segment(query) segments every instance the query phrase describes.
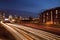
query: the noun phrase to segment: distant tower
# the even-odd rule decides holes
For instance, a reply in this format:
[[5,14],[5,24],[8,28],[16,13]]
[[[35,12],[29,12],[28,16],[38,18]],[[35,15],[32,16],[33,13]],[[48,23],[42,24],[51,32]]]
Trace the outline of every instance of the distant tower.
[[3,13],[3,17],[2,15],[3,21],[5,18],[5,13]]
[[5,13],[3,13],[4,18],[5,17]]
[[2,21],[2,15],[0,11],[0,21]]
[[23,20],[23,17],[21,16],[18,18],[21,20]]
[[8,18],[10,22],[13,18],[12,15],[9,15],[9,18]]
[[15,14],[14,18],[17,19],[17,16]]

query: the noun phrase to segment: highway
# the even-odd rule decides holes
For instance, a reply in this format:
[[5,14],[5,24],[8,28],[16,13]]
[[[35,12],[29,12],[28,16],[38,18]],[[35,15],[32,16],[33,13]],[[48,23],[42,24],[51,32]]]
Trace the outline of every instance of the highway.
[[54,34],[44,31],[33,28],[24,26],[23,25],[17,24],[5,23],[1,22],[1,23],[4,27],[5,28],[17,39],[15,40],[60,40],[60,36],[55,34]]

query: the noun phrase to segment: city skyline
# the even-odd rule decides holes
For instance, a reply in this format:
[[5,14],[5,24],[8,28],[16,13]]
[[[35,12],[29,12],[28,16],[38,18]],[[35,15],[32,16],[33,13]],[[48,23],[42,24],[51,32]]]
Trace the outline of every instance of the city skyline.
[[[0,6],[1,4],[0,9],[1,11],[2,9],[5,10],[5,9],[9,10],[13,10],[14,11],[15,10],[25,12],[23,11],[30,12],[32,13],[30,14],[31,13],[26,13],[22,14],[24,15],[28,16],[26,15],[31,16],[37,17],[39,13],[45,10],[56,7],[60,7],[60,0],[0,0]],[[23,13],[18,13],[15,15],[19,15]]]

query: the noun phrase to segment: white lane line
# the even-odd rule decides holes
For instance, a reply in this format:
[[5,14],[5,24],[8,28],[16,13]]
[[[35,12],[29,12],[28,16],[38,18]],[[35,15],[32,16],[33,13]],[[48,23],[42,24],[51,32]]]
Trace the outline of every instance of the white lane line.
[[29,40],[26,38],[15,30],[9,26],[3,23],[0,23],[13,35],[16,39],[17,40]]
[[39,36],[46,39],[55,40],[60,40],[60,36],[47,32],[35,29],[28,27],[26,27],[21,25],[11,24],[7,24],[9,25],[17,27],[27,31]]

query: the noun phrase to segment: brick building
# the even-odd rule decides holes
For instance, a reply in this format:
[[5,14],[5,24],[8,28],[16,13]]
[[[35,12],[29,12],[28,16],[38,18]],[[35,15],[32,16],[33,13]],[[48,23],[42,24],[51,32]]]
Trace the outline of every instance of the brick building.
[[49,9],[41,13],[40,12],[39,18],[41,23],[54,24],[60,24],[60,7],[55,8]]

